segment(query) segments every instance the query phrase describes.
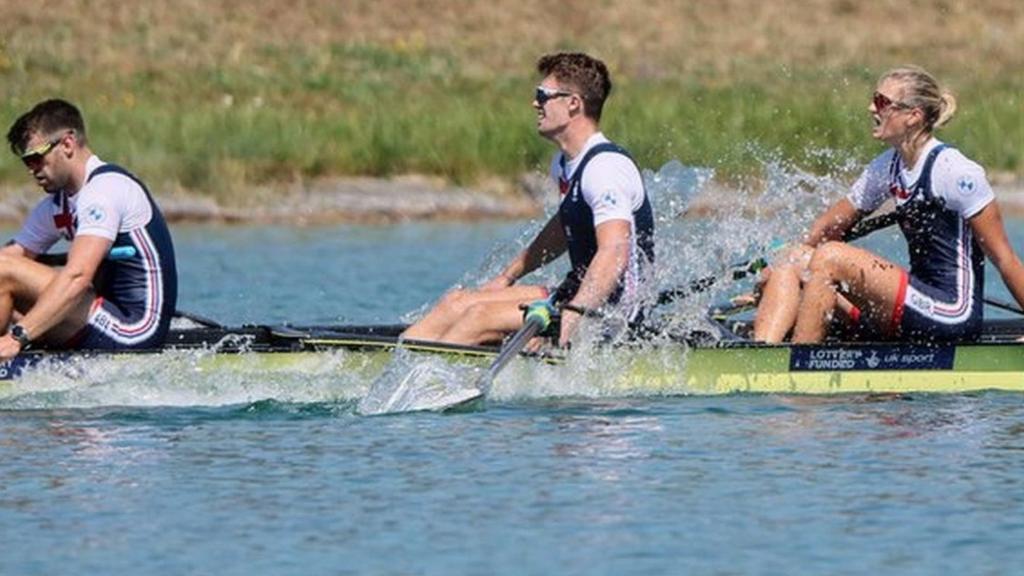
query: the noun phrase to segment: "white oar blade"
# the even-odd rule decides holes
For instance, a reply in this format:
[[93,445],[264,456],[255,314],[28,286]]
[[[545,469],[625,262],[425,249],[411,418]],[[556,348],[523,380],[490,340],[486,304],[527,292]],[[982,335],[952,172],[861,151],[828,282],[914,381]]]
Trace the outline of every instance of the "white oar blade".
[[378,415],[422,411],[442,411],[457,406],[464,406],[481,396],[481,391],[468,383],[474,381],[467,373],[474,369],[448,364],[443,357],[409,353],[405,351],[398,351],[383,373],[375,380],[366,396],[358,403],[357,412],[363,415]]

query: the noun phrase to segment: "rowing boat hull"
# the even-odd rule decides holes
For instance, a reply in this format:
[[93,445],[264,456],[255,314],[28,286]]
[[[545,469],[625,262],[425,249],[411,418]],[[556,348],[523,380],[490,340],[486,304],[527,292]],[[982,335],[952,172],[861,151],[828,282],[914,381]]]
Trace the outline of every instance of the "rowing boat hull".
[[[890,393],[950,393],[992,389],[1024,392],[1024,346],[1005,340],[943,346],[876,344],[833,344],[822,346],[758,345],[747,343],[724,343],[691,347],[679,344],[643,349],[598,349],[588,356],[577,351],[567,359],[525,357],[513,364],[503,377],[546,386],[555,394],[595,393],[606,395],[774,393],[799,394]],[[84,364],[97,361],[180,362],[184,368],[198,372],[228,372],[270,379],[287,375],[319,374],[367,384],[383,371],[397,345],[400,327],[324,327],[308,329],[249,328],[221,329],[180,335],[173,350],[126,353],[30,353],[0,365],[0,378],[9,381],[40,370],[71,375]],[[484,367],[493,359],[496,348],[457,346],[427,342],[410,342],[405,347],[414,352],[442,356],[451,363]],[[549,384],[576,382],[576,387]]]
[[758,346],[724,346],[691,350],[686,367],[686,384],[695,393],[712,394],[754,392],[759,393],[828,394],[857,393],[948,393],[990,390],[1024,391],[1024,346],[1017,344],[982,343],[967,345],[930,347],[907,345]]

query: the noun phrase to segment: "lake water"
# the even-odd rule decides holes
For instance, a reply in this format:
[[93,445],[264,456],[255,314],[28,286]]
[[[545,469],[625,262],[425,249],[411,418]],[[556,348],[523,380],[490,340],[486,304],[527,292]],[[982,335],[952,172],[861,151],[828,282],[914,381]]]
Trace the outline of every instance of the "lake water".
[[[766,396],[616,398],[554,395],[495,401],[485,411],[455,415],[417,414],[365,419],[354,414],[355,399],[337,395],[321,374],[291,383],[232,380],[228,374],[199,381],[171,365],[77,383],[69,390],[43,394],[24,389],[0,399],[0,526],[4,530],[0,574],[208,574],[222,576],[238,574],[1003,574],[1016,572],[1024,559],[1024,398],[1017,394],[921,395],[892,400]],[[523,222],[378,227],[174,227],[182,270],[179,308],[233,323],[397,322],[456,282],[473,282],[491,268],[487,256],[495,245],[522,237]],[[1009,226],[1018,250],[1024,248],[1020,221]],[[878,238],[879,248],[892,251],[892,238]]]

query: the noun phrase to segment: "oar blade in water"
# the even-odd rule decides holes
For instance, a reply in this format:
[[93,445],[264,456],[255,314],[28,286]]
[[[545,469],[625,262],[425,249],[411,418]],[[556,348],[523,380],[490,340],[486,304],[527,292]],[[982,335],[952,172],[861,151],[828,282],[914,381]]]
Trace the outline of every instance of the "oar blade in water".
[[416,354],[405,351],[398,351],[383,373],[373,382],[368,393],[358,404],[357,413],[364,415],[378,415],[422,411],[443,411],[456,406],[466,406],[481,396],[480,390],[466,382],[472,382],[474,369],[449,363],[439,356]]

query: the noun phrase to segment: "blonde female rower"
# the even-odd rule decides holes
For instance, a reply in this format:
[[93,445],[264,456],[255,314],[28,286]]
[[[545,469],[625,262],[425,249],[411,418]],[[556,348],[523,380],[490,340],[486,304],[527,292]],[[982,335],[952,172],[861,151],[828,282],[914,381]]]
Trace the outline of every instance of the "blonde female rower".
[[[917,67],[891,69],[880,78],[869,108],[875,124],[871,135],[891,147],[872,161],[846,195],[815,221],[802,244],[775,265],[764,287],[755,322],[755,340],[779,343],[792,328],[794,343],[822,342],[837,304],[852,303],[852,317],[875,338],[927,341],[960,341],[978,338],[982,328],[984,255],[992,261],[1017,302],[1024,305],[1024,267],[1007,239],[997,203],[983,169],[958,150],[936,139],[932,133],[951,119],[957,106],[952,95],[941,90],[932,75]],[[908,243],[910,266],[909,271],[871,252],[840,241],[845,232],[891,197],[895,202],[897,220]]]

